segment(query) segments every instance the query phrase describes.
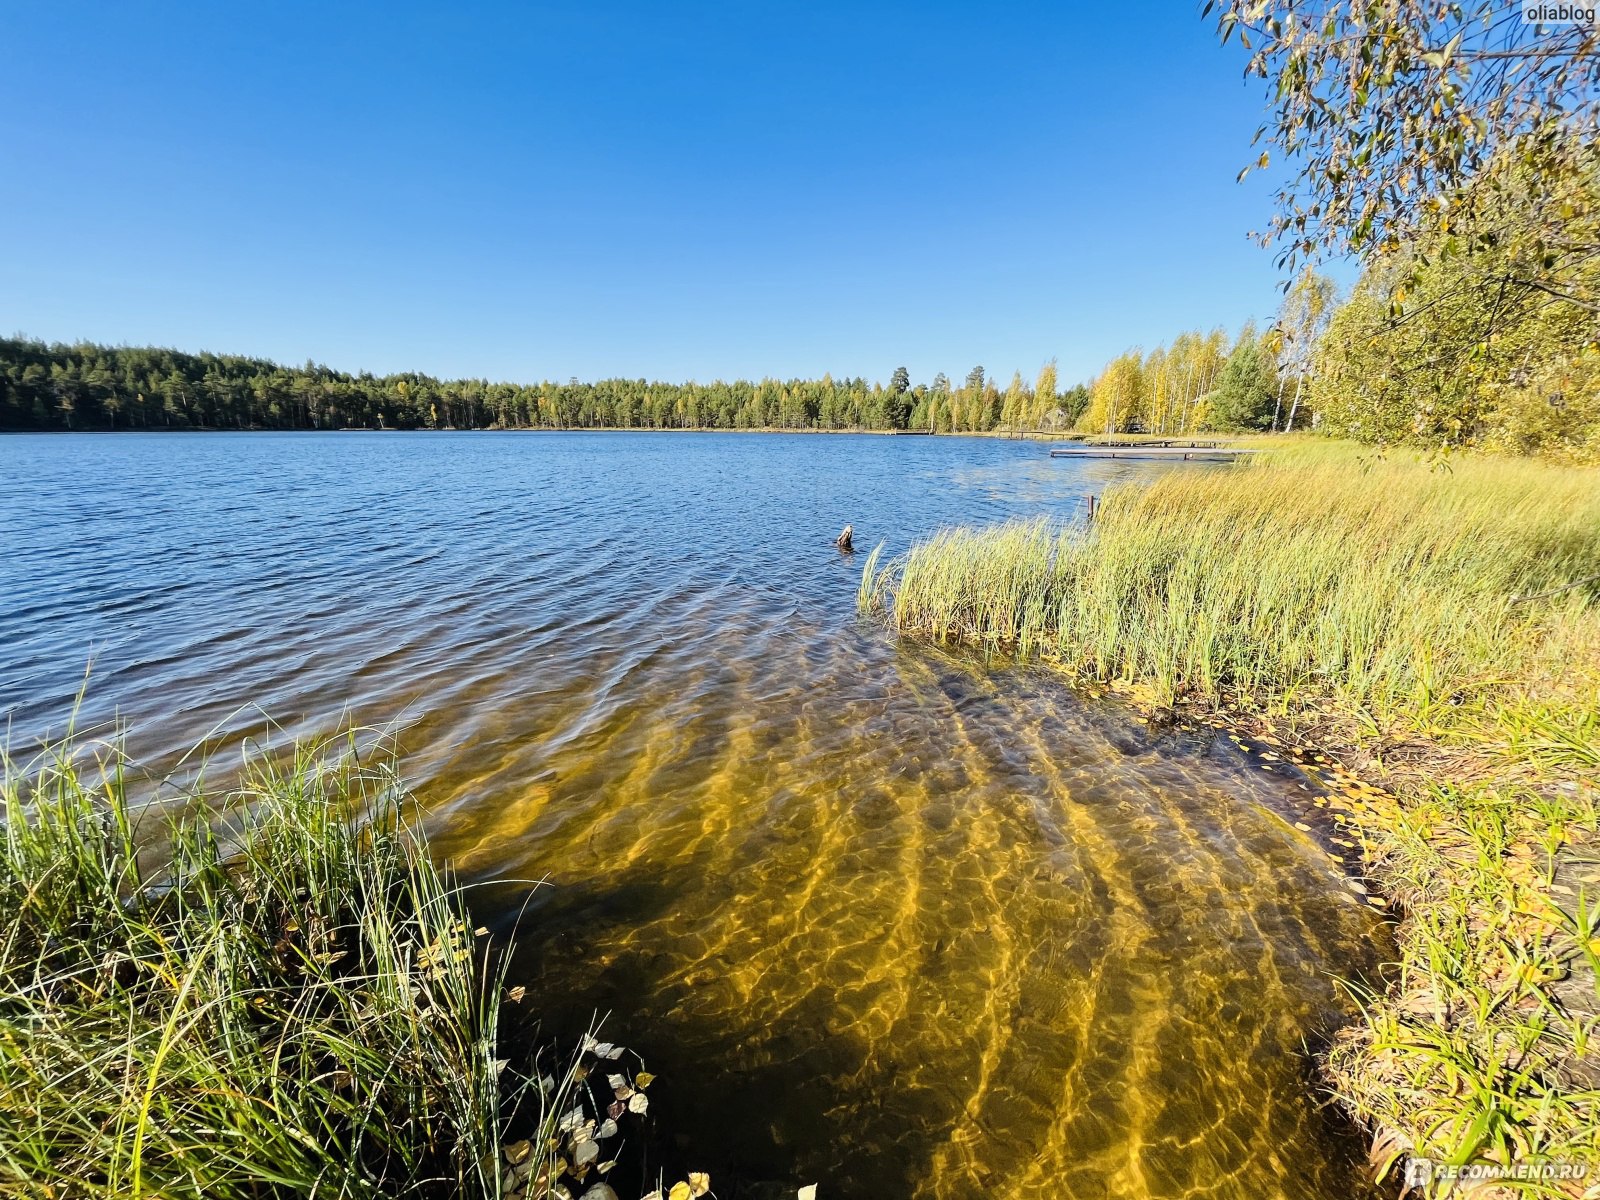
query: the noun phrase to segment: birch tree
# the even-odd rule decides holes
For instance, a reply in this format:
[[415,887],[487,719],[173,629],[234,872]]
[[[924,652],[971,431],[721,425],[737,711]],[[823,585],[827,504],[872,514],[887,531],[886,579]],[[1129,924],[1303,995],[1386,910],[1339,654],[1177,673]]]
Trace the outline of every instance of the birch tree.
[[1284,348],[1281,358],[1284,370],[1294,375],[1295,380],[1292,403],[1283,426],[1284,431],[1292,430],[1295,424],[1307,375],[1311,369],[1318,342],[1326,329],[1333,312],[1335,291],[1332,281],[1308,268],[1303,269],[1286,294],[1280,308],[1276,328]]

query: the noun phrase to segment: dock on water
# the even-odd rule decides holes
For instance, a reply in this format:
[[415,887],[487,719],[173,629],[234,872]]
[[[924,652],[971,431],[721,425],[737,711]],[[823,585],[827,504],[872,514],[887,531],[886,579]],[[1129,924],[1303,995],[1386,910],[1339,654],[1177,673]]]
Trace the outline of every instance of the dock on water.
[[1143,443],[1111,443],[1050,449],[1051,458],[1144,458],[1227,461],[1258,452],[1253,449],[1227,446],[1217,442],[1157,442]]

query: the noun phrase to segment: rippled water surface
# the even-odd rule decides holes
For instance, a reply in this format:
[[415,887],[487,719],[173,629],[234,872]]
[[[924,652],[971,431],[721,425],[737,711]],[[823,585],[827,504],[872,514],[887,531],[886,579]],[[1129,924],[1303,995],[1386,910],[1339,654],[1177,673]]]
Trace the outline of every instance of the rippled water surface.
[[1332,974],[1355,975],[1375,962],[1375,928],[1315,841],[1306,789],[1205,737],[1154,737],[1118,710],[1076,696],[1048,676],[901,645],[853,616],[860,564],[830,546],[847,520],[861,545],[897,548],[943,524],[1039,513],[1080,520],[1082,498],[1116,481],[1185,465],[1050,461],[1039,444],[977,439],[779,435],[251,434],[0,437],[0,701],[17,744],[63,723],[91,656],[94,672],[82,723],[122,718],[134,753],[159,764],[221,724],[236,735],[259,725],[252,703],[298,732],[331,727],[345,705],[368,722],[407,716],[408,773],[430,808],[438,846],[470,879],[549,877],[555,887],[482,891],[491,922],[530,904],[516,971],[554,1028],[609,1010],[608,1035],[640,1049],[661,1078],[658,1111],[719,1177],[821,1182],[826,1200],[878,1197],[1346,1197],[1359,1195],[1352,1139],[1316,1101],[1306,1056],[1341,1014]]

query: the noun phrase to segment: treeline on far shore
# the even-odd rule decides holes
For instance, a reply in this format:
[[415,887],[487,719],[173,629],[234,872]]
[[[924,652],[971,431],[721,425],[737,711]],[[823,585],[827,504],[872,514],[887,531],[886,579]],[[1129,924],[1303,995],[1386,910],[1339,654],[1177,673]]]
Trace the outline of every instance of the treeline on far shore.
[[906,368],[895,369],[888,385],[863,379],[775,380],[675,384],[627,379],[523,385],[473,380],[444,381],[422,374],[350,374],[313,363],[291,368],[265,359],[165,349],[55,343],[17,337],[0,339],[0,430],[29,430],[568,428],[749,429],[988,431],[1003,428],[1071,429],[1090,405],[1085,384],[1059,390],[1053,362],[1030,385],[1017,373],[1005,387],[976,366],[957,387],[942,373],[926,384],[912,384]]

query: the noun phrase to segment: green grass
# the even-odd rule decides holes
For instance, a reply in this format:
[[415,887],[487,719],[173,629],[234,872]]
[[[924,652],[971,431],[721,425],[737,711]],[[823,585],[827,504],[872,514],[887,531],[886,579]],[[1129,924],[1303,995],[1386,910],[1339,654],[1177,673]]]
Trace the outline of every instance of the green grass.
[[[1600,472],[1488,456],[1431,462],[1305,439],[1284,439],[1259,458],[1222,469],[1182,469],[1108,492],[1092,529],[1037,521],[939,532],[891,563],[870,555],[859,594],[862,611],[886,616],[901,634],[1041,659],[1128,693],[1147,710],[1174,710],[1315,749],[1390,789],[1337,806],[1363,848],[1371,883],[1403,912],[1395,988],[1364,999],[1365,1016],[1327,1059],[1330,1081],[1351,1109],[1371,1124],[1387,1159],[1405,1151],[1447,1162],[1575,1159],[1600,1174],[1600,1070],[1595,1041],[1600,896],[1554,885],[1597,839],[1596,779],[1600,772],[1600,582],[1580,582],[1600,573]],[[1530,1194],[1565,1195],[1540,1182]]]
[[431,863],[420,834],[404,827],[409,801],[385,753],[361,751],[349,736],[298,748],[290,758],[255,755],[228,791],[196,797],[178,811],[130,806],[124,757],[116,747],[54,746],[27,762],[4,758],[0,855],[0,1195],[38,1197],[494,1196],[542,1167],[547,1139],[536,1136],[534,1156],[512,1172],[500,1142],[509,1111],[547,1134],[561,1097],[510,1079],[494,1055],[502,988],[456,894]]
[[[1597,813],[1594,793],[1552,797],[1519,788],[1429,784],[1362,824],[1378,879],[1407,914],[1397,931],[1401,951],[1397,975],[1386,994],[1360,994],[1363,1020],[1338,1039],[1326,1063],[1331,1082],[1348,1105],[1372,1124],[1392,1152],[1414,1146],[1438,1162],[1569,1162],[1600,1169],[1600,1087],[1596,1086],[1595,968],[1600,954],[1600,915],[1593,895],[1563,896],[1550,887],[1571,842],[1593,840]],[[1532,1194],[1569,1195],[1554,1188]]]

